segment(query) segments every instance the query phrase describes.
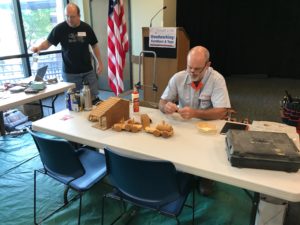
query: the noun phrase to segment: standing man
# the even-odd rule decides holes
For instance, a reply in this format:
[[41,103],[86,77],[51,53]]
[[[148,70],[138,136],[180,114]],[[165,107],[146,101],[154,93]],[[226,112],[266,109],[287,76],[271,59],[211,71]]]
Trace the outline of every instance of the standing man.
[[86,23],[80,20],[80,9],[75,3],[69,3],[65,9],[65,15],[66,21],[63,22],[55,26],[48,36],[47,40],[43,41],[39,46],[31,48],[33,52],[39,52],[47,49],[52,45],[56,46],[60,43],[62,47],[63,70],[63,74],[62,74],[64,81],[71,82],[76,84],[76,90],[81,90],[83,81],[88,81],[91,91],[93,102],[94,103],[98,101],[98,81],[96,75],[93,70],[90,51],[90,46],[91,46],[93,54],[97,61],[97,66],[96,71],[99,76],[103,69],[103,65],[101,59],[100,51],[97,38],[92,28]]
[[[225,80],[222,75],[210,67],[211,63],[209,57],[209,52],[204,46],[198,46],[191,49],[187,57],[187,70],[176,73],[171,79],[161,97],[159,104],[159,108],[163,113],[170,114],[177,112],[185,119],[197,118],[206,120],[223,119],[227,114],[228,109],[231,107]],[[199,182],[199,192],[205,195],[212,194],[214,181],[200,177]],[[178,107],[175,102],[179,104]]]

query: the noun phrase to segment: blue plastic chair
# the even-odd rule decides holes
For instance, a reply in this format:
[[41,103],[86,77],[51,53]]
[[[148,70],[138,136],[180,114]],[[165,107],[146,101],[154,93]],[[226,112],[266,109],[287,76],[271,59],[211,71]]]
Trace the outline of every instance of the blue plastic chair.
[[[43,169],[34,170],[34,224],[38,224],[47,219],[70,202],[78,198],[79,196],[79,206],[78,223],[80,225],[82,197],[83,193],[91,188],[95,184],[101,180],[106,174],[106,167],[104,155],[87,148],[82,148],[76,149],[67,141],[63,139],[55,138],[33,132],[29,130],[34,140],[40,155],[40,158],[43,164]],[[60,182],[65,185],[64,198],[64,204],[37,223],[36,218],[36,193],[37,181],[36,183],[37,172],[47,175]],[[78,193],[76,196],[69,201],[67,197],[70,188]]]
[[[179,223],[178,217],[181,212],[187,198],[191,190],[193,189],[193,200],[192,205],[185,205],[192,208],[192,222],[194,225],[194,188],[193,188],[194,180],[193,176],[185,173],[178,172],[172,163],[167,161],[150,160],[146,160],[128,157],[117,153],[105,147],[105,154],[108,178],[111,183],[116,189],[112,192],[108,193],[103,196],[102,216],[102,225],[104,222],[104,214],[105,198],[111,198],[121,200],[124,207],[124,201],[129,202],[139,207],[152,209],[159,212],[159,213],[176,219],[178,225]],[[125,206],[124,208],[124,212],[111,223],[113,224],[120,219],[125,212]]]

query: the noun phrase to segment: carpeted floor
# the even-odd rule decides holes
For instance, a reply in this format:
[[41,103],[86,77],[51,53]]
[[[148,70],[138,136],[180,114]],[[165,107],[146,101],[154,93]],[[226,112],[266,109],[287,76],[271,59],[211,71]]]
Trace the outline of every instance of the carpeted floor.
[[[35,146],[31,137],[28,133],[17,137],[9,135],[0,138],[0,203],[0,218],[1,224],[10,225],[22,225],[33,224],[33,170],[42,166]],[[250,199],[242,189],[231,186],[221,183],[216,183],[214,194],[207,198],[196,193],[196,224],[201,225],[240,225],[249,224],[251,205]],[[39,210],[38,215],[43,215],[62,203],[63,190],[63,186],[52,180],[42,175],[38,175],[38,208]],[[83,200],[82,223],[87,225],[100,224],[101,210],[101,201],[103,193],[111,188],[105,181],[100,183],[84,195]],[[167,225],[176,224],[175,220],[159,215],[148,210],[138,210],[134,207],[128,205],[129,213],[122,218],[118,224],[127,224],[128,220],[133,225],[142,225],[152,224]],[[63,225],[77,224],[78,201],[75,201],[66,208],[62,210],[47,220],[44,224],[52,225],[57,224]],[[106,224],[118,215],[122,206],[117,202],[111,200],[106,207]],[[191,209],[185,208],[179,218],[182,224],[190,224],[191,213]]]

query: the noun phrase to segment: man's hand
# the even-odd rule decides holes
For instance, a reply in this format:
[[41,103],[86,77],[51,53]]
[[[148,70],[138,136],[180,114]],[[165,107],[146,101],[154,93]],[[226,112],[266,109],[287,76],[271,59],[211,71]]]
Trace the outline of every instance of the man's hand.
[[47,50],[52,44],[47,40],[44,41],[40,44],[37,46],[31,48],[31,51],[34,53],[40,53],[40,51],[45,50]]
[[164,107],[164,112],[167,114],[171,114],[178,111],[178,109],[177,105],[171,102],[167,102]]
[[180,114],[182,118],[187,119],[191,119],[191,118],[195,117],[195,113],[194,115],[195,110],[187,106],[183,107],[185,108],[178,109],[178,113]]
[[32,47],[31,50],[33,53],[39,53],[39,48],[37,47]]
[[97,67],[97,71],[96,71],[98,75],[102,75],[101,74],[103,70],[103,64],[101,63],[99,63]]

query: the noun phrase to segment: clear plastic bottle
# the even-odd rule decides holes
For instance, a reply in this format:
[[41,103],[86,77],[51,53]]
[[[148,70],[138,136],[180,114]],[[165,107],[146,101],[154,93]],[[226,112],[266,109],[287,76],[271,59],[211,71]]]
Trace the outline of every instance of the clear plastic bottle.
[[31,68],[33,71],[37,71],[38,67],[39,54],[37,53],[33,53],[32,56],[32,67]]
[[132,100],[133,108],[133,112],[139,112],[139,93],[135,87],[132,93]]
[[83,89],[81,90],[81,94],[84,104],[84,110],[86,111],[90,111],[92,108],[92,103],[91,92],[89,87],[89,83],[86,81],[84,81],[83,84]]

